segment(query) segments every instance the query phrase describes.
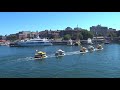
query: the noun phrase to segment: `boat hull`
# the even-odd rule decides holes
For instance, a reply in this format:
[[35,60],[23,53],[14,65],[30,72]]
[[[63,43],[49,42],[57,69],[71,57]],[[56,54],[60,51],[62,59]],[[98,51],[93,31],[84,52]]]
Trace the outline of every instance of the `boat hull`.
[[87,53],[88,51],[87,49],[84,53],[84,51],[80,51],[81,54]]
[[46,56],[44,57],[40,58],[42,57],[34,57],[35,60],[44,59],[48,57]]
[[103,48],[99,49],[95,48],[97,49],[95,49],[96,51],[103,50]]
[[30,43],[26,43],[22,42],[24,43],[19,43],[16,45],[23,47],[23,46],[27,47],[32,46],[51,46],[53,44],[49,42],[50,43],[34,43],[36,42]]
[[66,55],[64,54],[60,54],[62,55],[58,54],[55,54],[56,57],[61,57]]

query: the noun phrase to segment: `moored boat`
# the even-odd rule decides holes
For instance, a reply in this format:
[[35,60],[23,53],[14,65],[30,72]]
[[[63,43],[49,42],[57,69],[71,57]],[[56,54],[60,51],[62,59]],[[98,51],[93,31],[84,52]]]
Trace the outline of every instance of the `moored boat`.
[[68,46],[73,46],[73,41],[70,39],[67,43]]
[[37,38],[26,40],[24,40],[17,42],[18,47],[19,46],[48,46],[53,44],[49,41],[49,40],[44,38],[44,39],[39,38],[39,35]]

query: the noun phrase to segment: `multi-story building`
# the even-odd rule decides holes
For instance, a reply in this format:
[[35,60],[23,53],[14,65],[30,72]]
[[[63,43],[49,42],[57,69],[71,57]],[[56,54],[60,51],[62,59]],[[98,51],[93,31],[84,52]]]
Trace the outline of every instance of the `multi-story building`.
[[116,29],[110,28],[109,28],[107,32],[116,32]]
[[37,32],[31,32],[31,33],[27,35],[29,36],[30,34],[30,38],[35,38],[40,34]]
[[47,38],[56,37],[56,38],[60,37],[59,33],[61,32],[59,30],[55,31],[49,30],[51,31],[46,30],[44,31],[39,32],[39,36],[42,38]]
[[104,27],[100,25],[96,25],[98,26],[94,26],[90,27],[90,31],[95,35],[99,35],[106,36],[107,35],[108,27]]
[[60,31],[60,37],[62,37],[67,34],[71,35],[72,36],[77,33],[82,32],[79,30],[64,30]]
[[48,36],[48,30],[43,31],[39,32],[39,36],[42,38],[47,38]]
[[2,36],[2,40],[6,40],[6,36]]
[[29,31],[22,31],[16,34],[19,40],[20,39],[21,41],[21,39],[30,38],[30,36],[31,32]]
[[3,36],[1,35],[0,35],[0,39],[1,41]]
[[65,30],[61,30],[59,33],[60,37],[62,37],[67,34],[71,35],[72,36],[77,33],[81,32],[82,29],[78,27],[77,27],[73,29],[71,27],[67,27]]
[[82,28],[77,27],[75,28],[73,29],[75,30],[82,30]]

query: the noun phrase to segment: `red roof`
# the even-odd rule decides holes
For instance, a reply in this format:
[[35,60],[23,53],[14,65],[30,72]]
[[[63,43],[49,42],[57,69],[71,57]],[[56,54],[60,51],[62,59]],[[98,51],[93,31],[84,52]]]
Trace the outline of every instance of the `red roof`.
[[6,40],[0,40],[0,42],[6,42]]

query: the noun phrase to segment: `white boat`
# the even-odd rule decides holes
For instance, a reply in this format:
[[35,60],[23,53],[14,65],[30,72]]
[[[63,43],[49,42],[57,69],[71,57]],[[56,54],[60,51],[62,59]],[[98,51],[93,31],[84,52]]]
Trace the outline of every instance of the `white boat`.
[[92,52],[93,51],[95,51],[95,48],[93,46],[89,45],[88,48],[88,50]]
[[91,38],[88,38],[87,42],[90,46],[91,45],[93,44]]
[[73,46],[73,41],[70,39],[67,43],[68,46]]
[[28,40],[24,40],[17,42],[17,45],[20,46],[39,46],[43,45],[44,46],[48,45],[52,45],[52,44],[49,40],[44,38],[45,39],[42,39],[38,37],[33,39]]
[[64,56],[65,55],[65,51],[64,51],[60,49],[57,51],[56,50],[55,56],[59,57],[60,56]]

